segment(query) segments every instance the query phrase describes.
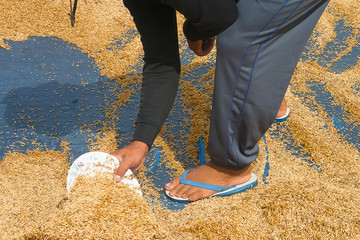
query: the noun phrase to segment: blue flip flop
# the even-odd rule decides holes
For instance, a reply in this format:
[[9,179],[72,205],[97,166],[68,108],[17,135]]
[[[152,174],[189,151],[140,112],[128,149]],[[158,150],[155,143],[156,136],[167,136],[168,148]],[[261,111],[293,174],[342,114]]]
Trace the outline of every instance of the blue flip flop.
[[[219,196],[223,197],[224,196],[229,196],[238,193],[254,188],[258,183],[258,179],[256,175],[252,173],[250,179],[246,182],[238,185],[228,186],[220,186],[202,183],[197,182],[188,180],[185,179],[187,174],[187,173],[192,170],[187,170],[181,175],[180,182],[182,184],[203,188],[215,191],[217,191],[218,192],[206,198]],[[178,201],[190,201],[186,198],[181,198],[174,196],[170,196],[169,191],[165,190],[166,195],[173,200]]]
[[285,115],[281,117],[275,118],[275,122],[282,122],[286,121],[289,117],[290,113],[290,108],[287,108],[287,111]]

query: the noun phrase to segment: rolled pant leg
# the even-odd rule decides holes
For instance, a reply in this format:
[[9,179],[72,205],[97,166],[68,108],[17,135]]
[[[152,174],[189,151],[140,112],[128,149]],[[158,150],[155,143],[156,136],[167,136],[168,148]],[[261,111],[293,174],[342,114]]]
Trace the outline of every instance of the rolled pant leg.
[[217,54],[214,95],[212,109],[208,150],[212,162],[227,168],[236,169],[241,169],[254,161],[258,155],[259,149],[257,143],[272,124],[278,111],[295,68],[307,41],[323,11],[326,7],[328,0],[319,1],[309,0],[264,0],[260,1],[246,0],[240,0],[238,4],[238,18],[232,26],[218,36],[217,41]]

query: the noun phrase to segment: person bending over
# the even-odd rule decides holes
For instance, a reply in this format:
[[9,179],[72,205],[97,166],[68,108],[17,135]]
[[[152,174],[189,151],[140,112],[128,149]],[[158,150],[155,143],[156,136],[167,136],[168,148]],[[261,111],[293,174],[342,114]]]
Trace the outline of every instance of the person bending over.
[[286,102],[281,104],[295,68],[306,43],[322,13],[328,4],[328,0],[239,0],[124,0],[124,4],[129,10],[140,34],[144,52],[144,62],[140,106],[132,141],[125,147],[110,153],[119,159],[121,163],[114,176],[114,181],[119,181],[128,169],[136,171],[143,165],[145,158],[173,105],[179,82],[180,64],[176,16],[176,10],[186,17],[183,27],[183,31],[188,41],[189,48],[200,57],[208,54],[214,46],[215,36],[217,45],[216,66],[209,137],[207,149],[210,159],[206,164],[185,173],[165,185],[166,194],[176,200],[192,201],[216,195],[221,196],[237,193],[256,186],[258,180],[251,170],[251,163],[255,161],[259,151],[258,142],[277,117],[282,116],[286,108]]

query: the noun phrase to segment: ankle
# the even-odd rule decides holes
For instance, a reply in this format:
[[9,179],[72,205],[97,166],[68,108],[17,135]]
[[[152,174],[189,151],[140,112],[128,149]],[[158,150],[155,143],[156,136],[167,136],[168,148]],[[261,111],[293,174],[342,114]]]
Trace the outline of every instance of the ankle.
[[285,97],[282,102],[276,117],[281,117],[285,115],[287,111],[287,103],[285,99]]
[[223,167],[215,164],[216,163],[210,162],[208,163],[207,163],[209,167],[220,173],[223,177],[224,178],[230,179],[245,180],[247,181],[251,176],[251,164],[250,164],[243,168],[239,170],[235,170]]

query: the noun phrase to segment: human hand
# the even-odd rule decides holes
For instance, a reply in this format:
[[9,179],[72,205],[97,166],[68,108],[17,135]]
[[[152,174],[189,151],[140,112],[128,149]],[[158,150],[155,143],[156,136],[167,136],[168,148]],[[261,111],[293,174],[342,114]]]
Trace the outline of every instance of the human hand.
[[149,149],[149,147],[145,143],[138,141],[133,141],[127,146],[121,149],[115,151],[111,153],[110,154],[116,157],[117,157],[120,162],[120,166],[119,167],[115,172],[114,176],[114,180],[118,183],[125,174],[128,169],[131,169],[133,172],[138,170],[144,163],[146,155]]
[[189,47],[196,55],[200,56],[204,56],[210,53],[214,46],[215,42],[215,37],[212,37],[205,40],[201,40],[193,41],[187,40]]

